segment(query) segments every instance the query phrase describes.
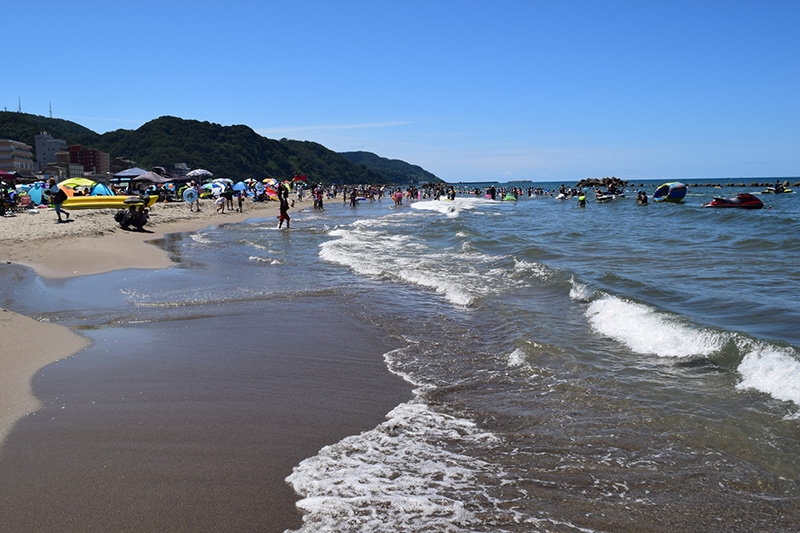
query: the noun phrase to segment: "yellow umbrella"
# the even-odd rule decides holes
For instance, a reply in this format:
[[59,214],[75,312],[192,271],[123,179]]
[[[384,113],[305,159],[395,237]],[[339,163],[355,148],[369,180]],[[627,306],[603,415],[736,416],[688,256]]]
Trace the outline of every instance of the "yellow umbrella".
[[86,178],[70,178],[60,182],[58,186],[63,186],[72,188],[81,187],[90,187],[94,186],[96,182]]

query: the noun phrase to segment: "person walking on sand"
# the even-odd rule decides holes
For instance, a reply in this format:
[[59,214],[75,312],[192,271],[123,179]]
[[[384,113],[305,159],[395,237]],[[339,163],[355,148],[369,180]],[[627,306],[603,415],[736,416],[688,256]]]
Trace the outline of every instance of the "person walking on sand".
[[282,226],[285,219],[286,225],[287,229],[289,228],[290,218],[288,214],[289,207],[288,198],[288,190],[281,186],[278,190],[278,194],[280,206],[279,224],[278,228],[280,229]]
[[196,205],[196,211],[200,213],[200,188],[198,182],[192,181],[189,186],[195,190],[196,195],[196,199],[194,203],[190,204],[190,211],[195,211],[195,203]]
[[[62,209],[61,207],[67,196],[65,192],[60,188],[58,186],[54,178],[50,178],[48,191],[54,206],[58,219],[59,223],[70,219],[70,214]],[[62,212],[66,217],[63,221],[61,216]]]

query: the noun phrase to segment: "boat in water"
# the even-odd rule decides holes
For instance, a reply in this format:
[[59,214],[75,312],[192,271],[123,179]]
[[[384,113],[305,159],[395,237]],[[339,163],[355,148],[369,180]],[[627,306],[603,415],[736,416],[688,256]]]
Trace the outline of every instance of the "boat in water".
[[681,202],[686,195],[687,191],[687,187],[685,184],[678,182],[668,182],[658,187],[653,195],[653,200],[656,202]]
[[776,194],[791,193],[795,192],[792,189],[781,186],[779,187],[768,187],[762,192],[765,194]]
[[745,193],[740,193],[735,197],[714,197],[713,201],[706,203],[701,206],[706,207],[740,208],[744,209],[759,209],[763,208],[763,202],[757,197],[751,194]]

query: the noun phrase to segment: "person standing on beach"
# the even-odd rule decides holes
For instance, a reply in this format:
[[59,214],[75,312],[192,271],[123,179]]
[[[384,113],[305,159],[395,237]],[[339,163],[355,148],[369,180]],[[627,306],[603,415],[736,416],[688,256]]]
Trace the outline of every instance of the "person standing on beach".
[[193,180],[188,185],[189,188],[194,190],[196,194],[195,201],[190,204],[190,211],[195,211],[195,205],[198,213],[200,210],[200,189],[198,183]]
[[[50,178],[48,191],[54,206],[58,219],[59,223],[70,219],[70,214],[62,209],[61,207],[67,196],[65,192],[60,188],[58,186],[54,178]],[[66,217],[63,221],[61,216],[62,212]]]

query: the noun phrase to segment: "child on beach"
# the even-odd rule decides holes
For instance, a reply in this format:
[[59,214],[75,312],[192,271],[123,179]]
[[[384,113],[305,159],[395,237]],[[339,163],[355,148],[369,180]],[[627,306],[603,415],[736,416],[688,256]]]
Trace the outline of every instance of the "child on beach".
[[217,207],[217,212],[225,213],[226,198],[222,195],[220,195],[214,202]]
[[240,191],[238,195],[238,206],[237,211],[241,213],[242,211],[243,213],[243,206],[245,197],[245,193],[244,191]]

